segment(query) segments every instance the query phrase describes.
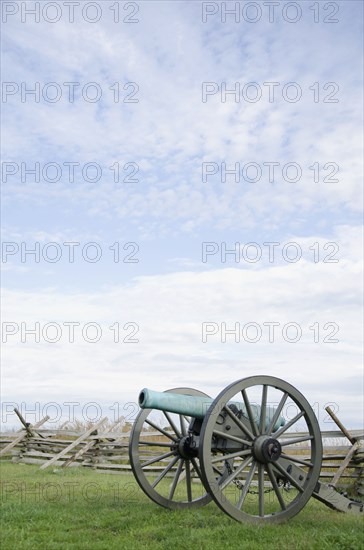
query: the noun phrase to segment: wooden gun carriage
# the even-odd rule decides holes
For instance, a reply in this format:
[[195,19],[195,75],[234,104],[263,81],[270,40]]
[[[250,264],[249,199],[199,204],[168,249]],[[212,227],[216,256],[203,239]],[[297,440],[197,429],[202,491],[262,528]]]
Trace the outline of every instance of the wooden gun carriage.
[[291,518],[301,510],[312,496],[332,508],[344,512],[363,513],[363,503],[351,500],[330,486],[319,481],[322,461],[322,446],[321,433],[315,414],[305,397],[294,387],[281,379],[269,376],[255,376],[236,381],[227,387],[214,399],[199,391],[188,388],[178,388],[164,392],[154,392],[145,388],[139,395],[140,412],[134,424],[130,439],[129,457],[136,480],[144,492],[157,504],[172,509],[200,507],[214,500],[219,507],[232,518],[240,522],[277,523]]

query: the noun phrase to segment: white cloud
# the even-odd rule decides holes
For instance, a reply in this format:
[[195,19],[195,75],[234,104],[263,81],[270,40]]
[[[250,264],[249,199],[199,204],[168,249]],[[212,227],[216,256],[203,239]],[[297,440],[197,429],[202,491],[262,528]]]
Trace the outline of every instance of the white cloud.
[[[4,296],[5,321],[33,323],[99,322],[104,335],[100,342],[19,343],[17,334],[4,347],[3,391],[6,399],[36,400],[78,398],[133,401],[143,385],[163,388],[189,384],[214,394],[234,379],[263,372],[284,377],[305,392],[312,403],[332,398],[340,404],[340,416],[350,427],[358,423],[361,333],[359,316],[361,237],[357,219],[362,205],[362,139],[357,122],[362,119],[361,101],[360,2],[340,3],[340,24],[312,23],[312,11],[306,10],[303,22],[289,26],[279,16],[276,23],[240,24],[201,23],[201,5],[197,2],[142,2],[139,25],[115,24],[105,17],[99,24],[60,24],[11,22],[4,26],[4,80],[30,85],[55,81],[61,84],[64,97],[57,103],[22,101],[17,96],[4,103],[4,126],[8,137],[3,156],[11,163],[98,162],[104,171],[102,180],[93,185],[80,179],[70,184],[64,174],[59,183],[20,181],[18,176],[3,184],[3,199],[9,210],[4,239],[19,242],[78,242],[94,240],[108,246],[116,240],[142,240],[147,251],[136,273],[115,272],[119,265],[69,271],[58,266],[4,264],[9,275]],[[248,266],[196,265],[196,244],[205,240],[259,240],[267,237],[281,242],[296,241],[306,250],[314,243],[338,242],[339,264],[313,263],[311,256],[295,264],[265,262]],[[201,322],[298,322],[304,331],[301,342],[220,343],[217,337],[201,343]],[[266,174],[257,183],[212,180],[201,182],[201,162],[254,163],[295,161],[303,167],[302,180],[292,184],[279,175],[274,183],[268,183]],[[219,93],[203,104],[200,87],[205,80],[231,86],[257,81],[265,95],[258,103],[222,101]],[[100,83],[103,99],[95,105],[79,99],[68,103],[63,82]],[[140,326],[140,344],[115,344],[109,326],[116,322],[136,321]],[[115,183],[109,166],[116,161],[139,163],[139,184]],[[110,85],[117,83],[135,82],[139,85],[139,104],[115,103]],[[313,324],[338,323],[340,343],[313,343]],[[302,89],[303,100],[292,104],[282,100],[282,89],[287,82],[297,82]],[[338,103],[324,103],[330,81],[339,84]],[[339,165],[338,182],[326,181],[325,162]],[[277,82],[277,101],[270,104],[264,82]],[[320,164],[320,182],[313,182],[312,164]],[[314,103],[312,84],[319,82],[320,100]],[[184,270],[170,273],[175,265]]]
[[[32,335],[27,337],[27,343],[20,343],[20,333],[10,337],[4,347],[4,364],[3,389],[5,398],[13,399],[19,397],[41,401],[49,397],[63,401],[84,397],[126,401],[134,400],[142,386],[162,388],[188,384],[213,394],[233,380],[250,375],[264,373],[282,377],[297,386],[312,401],[335,398],[340,404],[343,419],[348,418],[354,422],[352,407],[361,397],[355,381],[349,393],[339,390],[349,374],[354,379],[361,376],[360,344],[360,302],[361,283],[358,259],[352,258],[338,265],[303,262],[251,271],[234,268],[217,269],[203,272],[185,272],[137,278],[129,283],[93,293],[66,293],[47,288],[43,292],[9,291],[4,294],[5,321],[24,322],[29,329],[38,321],[41,327],[50,322],[57,322],[62,328],[62,339],[54,345],[44,341],[53,336],[53,331],[39,343],[34,343]],[[221,325],[223,321],[231,330],[237,321],[242,326],[255,321],[262,329],[262,340],[257,343],[246,342],[255,336],[254,328],[239,344],[229,335],[226,343],[221,343]],[[139,344],[113,343],[111,327],[117,320],[122,328],[126,322],[136,322],[139,327]],[[79,328],[90,322],[96,322],[102,327],[103,335],[99,342],[93,344],[82,341]],[[288,343],[282,336],[283,325],[293,322],[302,326],[302,336],[298,343]],[[203,322],[217,323],[219,334],[207,338],[206,344],[201,341]],[[68,343],[68,330],[62,323],[75,321],[81,324],[75,330],[75,343]],[[274,343],[269,343],[266,322],[279,322]],[[325,327],[326,323],[337,323],[339,343],[323,343],[333,332],[333,324]],[[319,343],[314,343],[313,323],[320,327]],[[334,397],[322,393],[329,380]],[[123,337],[131,332],[120,330]],[[294,329],[287,338],[294,338]]]
[[[348,212],[357,212],[361,203],[361,138],[357,124],[360,114],[360,90],[344,60],[346,52],[341,45],[356,39],[347,31],[333,35],[331,27],[323,25],[318,29],[305,23],[283,27],[279,24],[264,26],[264,32],[256,32],[256,27],[243,27],[218,25],[201,27],[199,11],[187,4],[156,10],[144,3],[141,24],[119,28],[105,21],[98,26],[57,24],[52,31],[49,25],[32,25],[22,25],[18,34],[12,36],[8,67],[9,78],[20,81],[58,81],[99,82],[104,93],[99,105],[85,102],[48,104],[21,103],[9,98],[11,122],[8,157],[18,160],[22,150],[27,151],[25,160],[38,157],[40,162],[73,161],[95,161],[106,167],[117,160],[141,162],[140,184],[114,187],[111,172],[105,169],[103,180],[96,185],[70,184],[63,179],[60,184],[10,184],[4,187],[14,199],[33,202],[68,200],[73,208],[85,208],[87,213],[107,216],[114,215],[135,224],[140,217],[150,217],[158,222],[150,226],[156,232],[175,229],[188,231],[208,225],[212,219],[221,227],[250,227],[258,219],[268,228],[297,215],[306,217],[313,211],[320,215],[328,210],[334,212],[344,204]],[[298,162],[304,169],[302,180],[295,184],[286,183],[279,176],[275,186],[266,182],[266,177],[258,184],[201,184],[201,164],[202,160],[228,163]],[[226,82],[227,87],[257,81],[266,94],[259,103],[221,103],[219,93],[206,103],[201,102],[201,81]],[[113,103],[113,95],[109,88],[115,82],[136,81],[140,88],[138,104]],[[312,84],[336,81],[345,81],[337,95],[340,103],[313,103]],[[309,168],[314,163],[336,162],[340,167],[339,183],[312,183],[313,173]],[[282,88],[286,82],[300,83],[303,93],[303,100],[293,105],[282,100]],[[265,82],[279,82],[276,92],[278,101],[269,104]],[[311,41],[306,39],[304,48],[293,47],[299,36],[312,37]],[[332,91],[320,89],[321,99]],[[27,43],[27,57],[20,56]],[[37,66],[28,61],[37,58]]]

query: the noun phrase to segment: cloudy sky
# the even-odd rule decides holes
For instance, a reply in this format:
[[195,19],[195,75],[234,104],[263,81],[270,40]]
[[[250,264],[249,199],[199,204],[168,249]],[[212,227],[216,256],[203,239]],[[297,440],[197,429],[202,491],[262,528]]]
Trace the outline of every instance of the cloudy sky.
[[3,311],[2,420],[10,424],[12,402],[41,414],[49,403],[57,403],[64,413],[71,401],[79,417],[85,404],[93,402],[112,418],[115,409],[128,416],[141,388],[165,389],[178,386],[193,386],[213,396],[234,380],[259,373],[282,377],[300,389],[317,411],[322,428],[331,429],[324,408],[330,402],[348,427],[362,427],[362,232],[362,2],[206,2],[193,1],[81,2],[42,2],[34,13],[35,2],[2,2],[2,88],[4,138],[2,155],[3,245],[2,251]]

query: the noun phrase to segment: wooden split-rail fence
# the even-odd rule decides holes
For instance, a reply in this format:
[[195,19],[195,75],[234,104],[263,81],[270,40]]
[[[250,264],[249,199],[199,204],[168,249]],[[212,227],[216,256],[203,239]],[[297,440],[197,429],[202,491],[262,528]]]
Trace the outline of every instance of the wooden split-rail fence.
[[[0,459],[18,463],[38,465],[43,470],[47,468],[86,467],[102,472],[119,474],[131,472],[128,454],[130,432],[122,432],[123,418],[111,424],[104,418],[84,431],[61,428],[55,430],[43,428],[49,418],[45,417],[33,425],[27,422],[16,408],[15,410],[23,427],[19,432],[0,434]],[[364,432],[357,430],[347,431],[333,413],[327,410],[341,430],[322,432],[324,452],[321,474],[321,480],[334,486],[340,490],[351,490],[354,495],[364,495]],[[297,448],[304,459],[304,453],[309,450],[301,444]],[[305,434],[295,433],[283,435],[294,438]],[[161,435],[150,431],[144,435],[151,437]],[[163,467],[155,465],[156,469]]]

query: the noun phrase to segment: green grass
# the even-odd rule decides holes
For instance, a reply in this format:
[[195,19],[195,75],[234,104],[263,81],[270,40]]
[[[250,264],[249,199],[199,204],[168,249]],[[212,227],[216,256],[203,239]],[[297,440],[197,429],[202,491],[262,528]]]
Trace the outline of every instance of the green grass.
[[169,511],[158,506],[147,498],[134,481],[133,476],[123,475],[100,474],[87,469],[75,468],[39,471],[38,467],[18,464],[1,463],[1,550],[20,550],[24,549],[45,550],[114,550],[135,550],[225,549],[234,550],[249,549],[306,550],[358,549],[363,547],[363,519],[359,516],[338,513],[311,499],[305,509],[285,524],[260,526],[240,524],[232,520],[213,503],[198,510]]

